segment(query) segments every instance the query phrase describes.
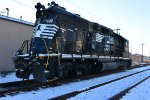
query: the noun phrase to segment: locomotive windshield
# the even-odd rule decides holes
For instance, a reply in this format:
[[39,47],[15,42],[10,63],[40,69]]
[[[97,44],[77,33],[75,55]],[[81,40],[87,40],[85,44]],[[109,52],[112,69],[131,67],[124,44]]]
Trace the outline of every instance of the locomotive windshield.
[[56,24],[56,17],[55,13],[51,12],[50,13],[43,15],[41,19],[41,23],[44,24]]

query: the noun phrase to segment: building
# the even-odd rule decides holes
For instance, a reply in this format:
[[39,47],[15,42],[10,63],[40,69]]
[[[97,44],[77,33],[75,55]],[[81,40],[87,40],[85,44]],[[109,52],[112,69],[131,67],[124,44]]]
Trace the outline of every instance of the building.
[[15,70],[12,60],[13,55],[15,52],[16,51],[20,48],[24,40],[30,40],[32,34],[33,28],[33,23],[21,20],[14,18],[1,15],[0,16],[0,72],[3,71],[11,71]]
[[132,54],[131,58],[132,60],[132,65],[140,65],[141,63],[149,63],[150,62],[149,57],[145,56],[143,56],[143,62],[142,61],[142,55],[138,54]]

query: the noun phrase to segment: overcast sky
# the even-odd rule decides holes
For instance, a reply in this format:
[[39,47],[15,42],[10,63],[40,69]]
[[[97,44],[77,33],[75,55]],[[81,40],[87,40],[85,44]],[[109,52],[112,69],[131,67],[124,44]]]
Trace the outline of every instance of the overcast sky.
[[[77,13],[81,15],[81,17],[83,17],[91,21],[93,21],[106,26],[113,29],[118,28],[116,27],[120,28],[120,34],[129,40],[130,44],[130,53],[131,51],[131,46],[132,48],[132,53],[137,53],[141,54],[142,52],[142,48],[141,44],[144,43],[144,55],[150,56],[150,0],[56,0],[54,1],[60,5],[60,6],[64,6],[67,10],[72,12],[73,13]],[[41,2],[43,4],[47,7],[47,3],[49,3],[53,0],[0,0],[0,14],[6,15],[6,13],[2,13],[6,11],[5,8],[9,8],[10,13],[9,14],[10,17],[20,18],[22,15],[22,19],[27,21],[34,22],[35,20],[35,13],[36,11],[34,7],[37,2]]]

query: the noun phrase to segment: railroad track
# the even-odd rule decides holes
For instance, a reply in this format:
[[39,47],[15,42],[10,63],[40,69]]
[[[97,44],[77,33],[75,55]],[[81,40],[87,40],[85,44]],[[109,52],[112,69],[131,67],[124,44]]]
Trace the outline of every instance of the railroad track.
[[67,83],[72,82],[84,80],[88,80],[89,79],[103,76],[115,73],[122,72],[119,70],[113,70],[115,71],[110,71],[98,74],[94,74],[85,76],[83,76],[79,78],[74,77],[69,79],[64,79],[60,80],[56,79],[50,80],[49,82],[45,83],[40,83],[36,82],[33,80],[16,81],[15,82],[1,83],[0,86],[0,97],[3,97],[8,94],[9,95],[13,95],[17,93],[22,92],[28,91],[36,89],[38,90],[39,87],[45,88],[52,87]]
[[[146,71],[150,70],[150,69],[145,69],[147,70],[140,71],[129,75],[123,76],[119,78],[115,79],[102,83],[98,84],[94,86],[89,87],[85,89],[77,91],[73,91],[73,92],[62,95],[57,97],[51,98],[51,100],[64,100],[68,99],[72,97],[74,97],[79,94],[93,89],[104,86],[105,85],[115,82],[119,80],[120,80],[124,79],[130,76],[133,76],[137,74],[142,73]],[[118,100],[123,96],[130,90],[136,86],[149,78],[150,78],[150,76],[147,77],[139,82],[128,88],[115,95],[112,97],[111,96],[109,100]]]
[[[15,82],[2,83],[2,84],[0,84],[0,95],[8,93],[8,92],[13,92],[15,90],[17,91],[19,88],[22,88],[28,85],[31,85],[35,83],[33,80],[15,81]],[[18,89],[16,90],[16,89]]]
[[120,72],[123,72],[119,70],[115,70],[113,71],[109,71],[98,74],[93,74],[85,76],[83,76],[79,78],[73,77],[73,78],[61,80],[57,79],[50,80],[49,82],[45,83],[40,83],[36,82],[33,80],[28,80],[20,81],[12,82],[4,83],[0,84],[0,97],[3,97],[8,94],[9,95],[14,95],[19,93],[20,92],[30,91],[35,89],[38,90],[38,88],[42,87],[43,88],[53,87],[56,86],[67,83],[72,82],[83,80],[87,80],[93,78],[104,76]]
[[12,95],[14,93],[20,92],[33,90],[39,88],[39,87],[48,86],[48,85],[51,86],[55,84],[56,83],[54,82],[58,80],[55,80],[45,83],[40,83],[36,82],[33,80],[25,80],[23,81],[19,81],[4,83],[0,84],[0,97],[3,97],[8,94]]
[[145,78],[139,82],[133,85],[126,89],[115,95],[109,98],[109,100],[119,100],[124,96],[132,89],[140,84],[150,78],[150,76],[149,76]]

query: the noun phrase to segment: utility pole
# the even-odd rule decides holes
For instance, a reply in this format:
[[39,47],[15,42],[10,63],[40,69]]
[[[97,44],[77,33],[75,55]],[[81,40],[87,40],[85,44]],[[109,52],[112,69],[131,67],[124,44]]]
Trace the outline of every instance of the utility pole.
[[132,46],[130,46],[130,49],[129,49],[131,53],[132,56]]
[[121,29],[119,28],[113,30],[117,32],[117,35],[118,33],[120,36],[120,32],[119,34],[118,31]]
[[143,62],[143,46],[144,44],[142,42],[141,46],[142,44],[142,57],[141,62]]

